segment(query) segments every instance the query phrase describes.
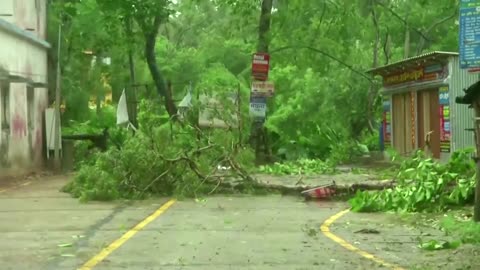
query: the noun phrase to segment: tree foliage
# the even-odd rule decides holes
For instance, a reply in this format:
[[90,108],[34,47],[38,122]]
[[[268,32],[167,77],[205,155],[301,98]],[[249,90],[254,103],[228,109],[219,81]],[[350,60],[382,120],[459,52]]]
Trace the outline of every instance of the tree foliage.
[[[348,159],[358,142],[367,142],[371,149],[376,149],[381,107],[378,78],[372,78],[364,72],[368,69],[432,50],[457,51],[458,21],[456,17],[459,0],[349,0],[333,1],[273,0],[270,17],[271,23],[262,35],[260,30],[262,6],[267,0],[83,0],[50,1],[50,17],[49,38],[55,49],[59,21],[63,24],[62,54],[63,92],[67,105],[66,120],[84,121],[89,119],[88,99],[94,95],[99,101],[112,89],[115,101],[124,88],[136,92],[134,107],[147,100],[153,107],[162,105],[171,116],[176,114],[178,104],[191,86],[197,95],[202,92],[227,96],[229,92],[241,89],[243,103],[242,114],[248,114],[248,90],[250,86],[251,55],[259,48],[259,39],[267,43],[271,58],[270,80],[276,84],[275,96],[269,100],[267,121],[265,125],[273,153],[278,156],[297,158],[318,158],[334,160]],[[92,50],[97,58],[111,57],[111,65],[99,64],[92,66],[92,57],[83,52]],[[50,60],[52,73],[56,57],[53,53]],[[244,141],[252,130],[245,127]],[[166,112],[157,108],[148,112]],[[295,149],[295,154],[287,153],[291,149]]]

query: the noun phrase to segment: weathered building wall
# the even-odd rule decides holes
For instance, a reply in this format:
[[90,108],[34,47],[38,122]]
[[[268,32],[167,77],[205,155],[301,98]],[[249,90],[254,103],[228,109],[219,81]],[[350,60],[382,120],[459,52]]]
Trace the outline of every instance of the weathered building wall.
[[2,15],[0,19],[0,176],[7,174],[20,174],[42,167],[44,158],[44,110],[48,107],[47,88],[47,53],[50,46],[45,42],[46,30],[46,0],[0,0],[0,8]]

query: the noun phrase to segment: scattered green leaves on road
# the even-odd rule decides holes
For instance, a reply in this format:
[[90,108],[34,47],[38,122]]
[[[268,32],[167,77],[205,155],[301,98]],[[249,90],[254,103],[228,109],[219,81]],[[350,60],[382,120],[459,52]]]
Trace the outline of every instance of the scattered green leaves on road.
[[459,247],[461,243],[460,241],[455,241],[453,242],[445,241],[432,240],[425,242],[421,242],[419,245],[420,248],[426,250],[430,251],[448,249],[455,249]]
[[73,245],[73,243],[67,243],[65,244],[59,244],[58,247],[63,248],[72,247]]

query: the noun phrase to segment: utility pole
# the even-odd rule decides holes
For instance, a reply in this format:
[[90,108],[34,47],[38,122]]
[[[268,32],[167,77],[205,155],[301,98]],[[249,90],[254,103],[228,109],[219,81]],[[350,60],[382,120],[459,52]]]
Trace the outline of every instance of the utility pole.
[[[271,26],[271,19],[273,4],[273,0],[261,0],[261,11],[258,26],[258,36],[257,53],[263,54],[270,59],[268,55],[269,51],[270,39],[269,35]],[[265,118],[260,122],[254,121],[252,128],[253,133],[255,140],[255,150],[256,164],[258,165],[266,161],[267,156],[269,156],[269,147],[267,141],[267,133],[264,124]],[[267,70],[265,78],[261,79],[266,81],[268,78],[268,70]],[[263,105],[266,111],[266,98]],[[254,72],[255,73],[252,65],[252,76]],[[254,81],[257,79],[254,75]],[[263,148],[263,156],[262,153],[262,146]],[[252,103],[252,100],[249,102]]]
[[61,170],[60,151],[60,145],[61,141],[60,139],[61,129],[60,114],[61,92],[61,49],[62,27],[62,19],[60,15],[59,29],[58,40],[57,63],[57,76],[56,80],[55,103],[55,115],[54,146],[54,164],[55,170],[59,171]]
[[130,120],[134,127],[138,128],[137,115],[137,100],[136,91],[137,93],[136,80],[135,65],[133,43],[134,45],[133,36],[133,29],[132,31],[133,26],[131,18],[127,17],[125,24],[125,32],[129,40],[128,53],[128,58],[130,74],[130,85],[127,89],[126,93],[127,105]]

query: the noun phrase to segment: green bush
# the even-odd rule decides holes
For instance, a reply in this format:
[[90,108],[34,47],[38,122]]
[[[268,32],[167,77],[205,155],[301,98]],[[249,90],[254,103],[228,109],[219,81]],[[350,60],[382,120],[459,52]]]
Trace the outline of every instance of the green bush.
[[380,142],[379,133],[377,132],[372,133],[374,134],[367,133],[362,136],[361,142],[368,147],[369,151],[379,151],[380,149]]

